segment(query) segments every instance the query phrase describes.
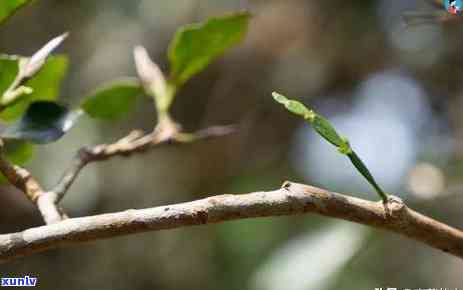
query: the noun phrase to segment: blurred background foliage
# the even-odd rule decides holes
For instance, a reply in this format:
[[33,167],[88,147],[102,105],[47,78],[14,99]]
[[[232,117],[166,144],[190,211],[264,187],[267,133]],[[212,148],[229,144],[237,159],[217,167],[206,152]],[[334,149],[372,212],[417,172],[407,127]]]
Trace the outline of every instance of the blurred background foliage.
[[[223,1],[85,0],[77,1],[39,0],[20,11],[0,28],[0,51],[12,54],[30,55],[49,39],[65,31],[72,33],[58,52],[70,55],[69,74],[62,84],[61,99],[68,104],[80,104],[80,96],[104,82],[123,76],[135,76],[131,50],[138,44],[144,45],[158,64],[167,72],[167,46],[178,26],[246,8],[254,14],[246,41],[183,86],[173,105],[173,116],[189,131],[210,125],[238,123],[241,129],[234,135],[187,145],[162,147],[142,156],[108,161],[88,167],[66,197],[64,205],[72,217],[175,203],[223,193],[239,193],[276,188],[287,178],[370,199],[377,199],[375,194],[344,157],[313,133],[309,126],[274,103],[270,93],[277,90],[307,103],[332,120],[339,132],[347,137],[386,191],[399,195],[416,209],[457,227],[462,227],[461,198],[463,171],[463,83],[462,24],[458,22],[405,26],[400,15],[407,9],[428,9],[423,0],[329,1]],[[302,216],[248,220],[124,237],[56,250],[0,265],[0,276],[35,275],[43,289],[254,289],[259,290],[346,289],[457,287],[463,285],[460,260],[402,237],[345,222],[308,215]],[[96,122],[83,118],[71,132],[58,142],[36,148],[36,157],[26,165],[46,186],[54,183],[76,150],[82,146],[116,140],[134,128],[151,129],[156,119],[154,108],[147,97],[128,118],[122,121]],[[35,207],[14,189],[4,186],[0,195],[0,228],[2,233],[22,230],[43,223]]]

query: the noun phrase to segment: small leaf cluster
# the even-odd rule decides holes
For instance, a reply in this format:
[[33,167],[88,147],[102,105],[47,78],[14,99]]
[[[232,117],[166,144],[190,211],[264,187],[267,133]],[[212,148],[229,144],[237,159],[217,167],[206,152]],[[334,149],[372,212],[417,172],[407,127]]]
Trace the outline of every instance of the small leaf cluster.
[[[83,113],[94,119],[113,120],[123,118],[133,111],[141,97],[147,96],[153,99],[159,121],[170,119],[169,110],[179,89],[191,78],[202,71],[213,61],[231,47],[239,43],[244,37],[249,23],[250,15],[244,11],[220,17],[212,18],[203,23],[188,25],[179,29],[175,34],[168,50],[170,73],[165,75],[161,70],[150,58],[145,48],[139,46],[134,49],[134,56],[138,77],[122,77],[103,84],[85,96],[77,107],[69,107],[58,100],[61,83],[66,75],[69,61],[65,55],[52,55],[53,51],[68,37],[67,33],[52,39],[31,56],[0,55],[0,122],[4,123],[4,128],[0,130],[0,138],[6,142],[2,152],[10,161],[21,164],[33,155],[33,144],[43,144],[56,141],[71,129]],[[32,1],[26,0],[10,0],[0,3],[0,25],[17,10]]]

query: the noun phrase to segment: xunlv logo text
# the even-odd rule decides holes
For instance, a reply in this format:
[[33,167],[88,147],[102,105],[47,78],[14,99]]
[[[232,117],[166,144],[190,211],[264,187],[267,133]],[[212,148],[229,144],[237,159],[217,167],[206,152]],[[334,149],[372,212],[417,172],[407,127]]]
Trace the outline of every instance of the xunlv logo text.
[[1,278],[0,285],[2,287],[35,287],[38,279],[33,277],[26,276],[24,277],[20,277],[8,278],[10,277]]

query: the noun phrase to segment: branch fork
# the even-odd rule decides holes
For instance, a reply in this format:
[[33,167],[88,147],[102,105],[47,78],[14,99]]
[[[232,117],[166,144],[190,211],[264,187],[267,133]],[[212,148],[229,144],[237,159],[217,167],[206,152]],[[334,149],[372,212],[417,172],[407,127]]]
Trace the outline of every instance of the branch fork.
[[[84,167],[91,163],[102,161],[118,156],[126,157],[136,153],[144,152],[163,144],[172,143],[186,143],[210,137],[217,137],[226,135],[231,133],[230,126],[218,126],[209,128],[202,130],[197,133],[186,133],[182,132],[180,126],[169,118],[163,118],[152,132],[148,134],[144,134],[141,130],[134,130],[126,136],[111,144],[102,144],[91,147],[84,147],[79,150],[75,156],[70,166],[66,169],[58,182],[53,188],[48,191],[44,190],[38,181],[32,176],[30,172],[23,168],[12,164],[0,154],[0,170],[6,177],[10,183],[25,194],[31,202],[35,204],[39,210],[46,224],[51,224],[56,223],[68,218],[64,211],[59,204]],[[188,136],[191,138],[184,138]]]

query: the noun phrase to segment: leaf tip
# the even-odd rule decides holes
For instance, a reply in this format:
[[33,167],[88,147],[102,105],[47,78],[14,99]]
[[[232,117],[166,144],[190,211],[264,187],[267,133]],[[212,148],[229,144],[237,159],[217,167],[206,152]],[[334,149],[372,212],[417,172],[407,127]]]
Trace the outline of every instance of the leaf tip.
[[35,53],[30,57],[23,67],[24,71],[23,72],[24,78],[30,78],[34,76],[44,65],[46,60],[51,53],[68,37],[69,33],[70,32],[66,32],[56,37],[51,40]]
[[273,99],[277,102],[284,105],[288,102],[288,99],[286,97],[279,93],[275,91],[273,92],[272,93]]
[[165,77],[162,71],[158,65],[151,59],[146,49],[143,46],[139,45],[135,47],[133,52],[136,69],[140,80],[146,92],[158,100],[167,98],[168,94],[167,82]]

